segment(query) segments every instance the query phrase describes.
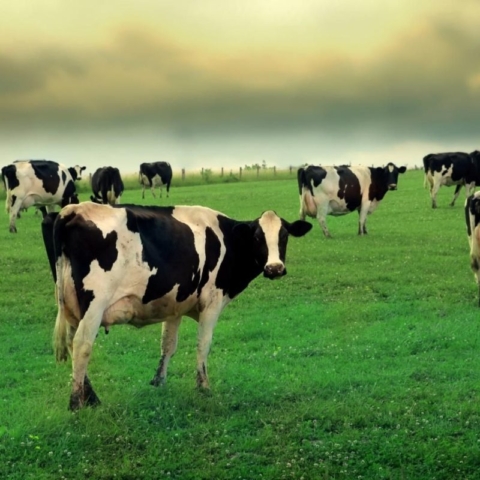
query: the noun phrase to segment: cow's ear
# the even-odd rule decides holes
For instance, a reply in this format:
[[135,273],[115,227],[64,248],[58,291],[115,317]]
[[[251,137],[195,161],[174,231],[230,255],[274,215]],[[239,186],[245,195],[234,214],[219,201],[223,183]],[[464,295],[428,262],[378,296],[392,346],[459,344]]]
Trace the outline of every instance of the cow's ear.
[[406,170],[406,166],[403,166],[398,168],[399,173],[403,174],[404,173],[405,173],[407,169]]
[[298,220],[290,224],[284,220],[284,224],[289,234],[295,237],[301,237],[308,233],[311,229],[312,228],[312,224],[308,222],[302,220]]

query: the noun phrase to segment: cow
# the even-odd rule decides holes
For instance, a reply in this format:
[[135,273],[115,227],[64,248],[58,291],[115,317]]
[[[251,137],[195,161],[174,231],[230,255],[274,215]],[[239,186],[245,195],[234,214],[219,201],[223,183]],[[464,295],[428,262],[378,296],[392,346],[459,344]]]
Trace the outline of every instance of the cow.
[[92,177],[91,183],[93,194],[90,198],[92,202],[113,205],[120,203],[121,196],[124,190],[124,186],[119,169],[115,167],[108,166],[99,168],[95,171]]
[[449,205],[453,207],[462,187],[465,186],[467,198],[476,185],[480,185],[480,152],[474,151],[469,154],[462,152],[450,152],[426,155],[423,159],[425,175],[424,183],[429,184],[429,190],[432,203],[432,208],[437,208],[437,204],[436,197],[441,186],[456,186],[453,198]]
[[69,408],[75,410],[84,406],[98,404],[99,400],[87,376],[87,367],[96,335],[102,326],[107,331],[113,324],[130,324],[138,328],[162,321],[161,359],[151,384],[158,387],[166,382],[168,364],[177,347],[178,329],[183,315],[198,321],[197,364],[197,387],[208,390],[207,359],[215,326],[222,309],[246,288],[251,281],[263,272],[265,278],[274,279],[286,274],[285,262],[288,236],[303,237],[311,228],[311,223],[299,220],[289,223],[270,209],[253,221],[239,221],[206,207],[196,206],[180,206],[170,207],[123,205],[112,206],[85,202],[78,205],[68,205],[59,212],[47,215],[42,224],[43,239],[56,285],[56,295],[58,309],[54,331],[54,345],[57,361],[66,360],[69,353],[73,366],[73,382]]
[[480,307],[480,191],[468,196],[465,203],[465,212],[467,232],[470,249],[470,265],[478,287],[478,304]]
[[3,167],[1,171],[6,191],[6,209],[9,216],[9,231],[16,234],[16,220],[21,210],[25,210],[31,206],[37,206],[44,214],[48,211],[53,211],[55,204],[63,207],[71,203],[79,203],[74,181],[81,179],[81,174],[86,167],[77,166],[68,168],[56,162],[47,160],[22,160]]
[[300,199],[300,219],[304,220],[307,215],[317,219],[326,237],[331,237],[326,222],[326,215],[343,215],[357,210],[359,214],[359,222],[358,235],[367,234],[366,223],[367,214],[372,213],[384,197],[387,191],[397,189],[398,175],[406,172],[406,166],[398,167],[389,162],[385,167],[347,166],[323,166],[309,165],[298,169],[297,176]]
[[160,161],[161,162],[147,163],[142,163],[140,166],[139,177],[139,181],[142,186],[142,200],[145,196],[145,188],[148,183],[151,190],[153,197],[156,198],[155,192],[154,190],[156,186],[160,187],[160,197],[162,197],[162,187],[166,185],[166,196],[169,197],[169,191],[172,178],[172,169],[170,164],[166,162]]

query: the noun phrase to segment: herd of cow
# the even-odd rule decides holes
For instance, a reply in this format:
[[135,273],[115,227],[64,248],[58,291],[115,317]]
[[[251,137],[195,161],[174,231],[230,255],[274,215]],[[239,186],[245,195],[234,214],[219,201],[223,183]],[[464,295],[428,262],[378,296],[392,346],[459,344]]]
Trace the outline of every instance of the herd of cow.
[[[300,199],[300,219],[290,223],[269,209],[252,221],[239,221],[206,207],[194,206],[155,206],[119,205],[124,186],[118,168],[104,167],[97,170],[91,178],[92,191],[91,202],[79,202],[74,184],[86,167],[71,168],[46,160],[16,161],[1,169],[6,192],[6,207],[10,217],[10,232],[16,232],[15,220],[21,211],[35,205],[43,211],[42,234],[56,289],[58,311],[54,331],[54,345],[57,361],[72,358],[73,377],[69,408],[73,410],[100,403],[86,373],[96,335],[102,326],[107,333],[111,325],[127,323],[138,327],[162,322],[161,358],[151,385],[158,386],[166,382],[168,364],[177,347],[178,329],[183,315],[198,321],[197,364],[197,387],[208,388],[207,359],[215,325],[223,308],[261,274],[271,279],[286,275],[285,262],[288,236],[303,237],[313,226],[305,220],[306,215],[317,219],[325,236],[331,236],[326,224],[326,215],[338,215],[359,211],[359,235],[366,235],[366,217],[375,210],[388,191],[397,189],[398,176],[407,170],[390,163],[384,167],[310,165],[298,169],[297,175]],[[480,192],[469,196],[471,188],[480,184],[480,152],[427,155],[424,159],[425,180],[430,186],[432,206],[436,208],[436,195],[441,185],[457,185],[454,202],[462,185],[467,188],[466,220],[471,249],[471,266],[478,281],[480,301]],[[147,184],[155,197],[154,187],[165,185],[168,194],[172,176],[170,164],[163,162],[140,164],[139,180],[143,187],[142,198]],[[63,207],[59,213],[52,210],[55,204]]]

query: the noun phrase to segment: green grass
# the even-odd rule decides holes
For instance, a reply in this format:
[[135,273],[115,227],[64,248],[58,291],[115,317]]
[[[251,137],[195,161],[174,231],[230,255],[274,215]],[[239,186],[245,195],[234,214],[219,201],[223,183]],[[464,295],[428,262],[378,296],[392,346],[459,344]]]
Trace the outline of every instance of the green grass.
[[[288,276],[273,282],[260,278],[225,309],[216,328],[209,362],[211,395],[195,391],[195,361],[196,323],[186,318],[182,324],[178,351],[170,365],[168,386],[155,389],[148,384],[159,361],[160,325],[137,330],[123,325],[97,337],[89,375],[103,405],[73,414],[68,412],[71,363],[56,365],[50,348],[56,310],[53,285],[41,238],[39,217],[30,209],[17,223],[18,235],[9,234],[6,214],[0,211],[0,289],[0,337],[3,365],[0,381],[0,478],[16,479],[242,479],[478,479],[480,468],[480,328],[477,290],[469,265],[462,196],[455,208],[448,207],[454,189],[444,188],[440,191],[437,210],[432,210],[421,171],[409,171],[399,179],[399,191],[388,193],[378,210],[368,218],[369,236],[357,237],[357,214],[327,219],[333,238],[325,240],[317,223],[307,237],[290,240],[287,255]],[[172,187],[170,197],[153,200],[147,191],[144,204],[202,204],[240,219],[252,219],[271,207],[288,220],[297,219],[299,206],[295,176],[273,182],[239,182]],[[141,190],[127,190],[123,201],[141,203]]]

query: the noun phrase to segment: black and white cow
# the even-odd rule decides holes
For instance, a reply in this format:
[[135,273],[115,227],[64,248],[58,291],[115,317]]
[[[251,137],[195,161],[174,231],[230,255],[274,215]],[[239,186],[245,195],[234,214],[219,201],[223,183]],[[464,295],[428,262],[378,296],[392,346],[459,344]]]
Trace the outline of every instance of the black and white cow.
[[437,204],[436,197],[441,186],[456,186],[453,199],[449,205],[454,206],[456,200],[462,187],[465,186],[467,198],[476,185],[480,185],[480,152],[475,151],[469,154],[461,152],[452,152],[433,154],[429,154],[423,158],[425,177],[425,183],[429,184],[429,188],[432,204],[432,208],[437,208]]
[[99,168],[93,174],[91,182],[92,190],[94,195],[91,196],[91,200],[96,203],[100,203],[114,205],[120,203],[121,196],[124,190],[124,186],[119,169],[115,167],[108,166]]
[[143,163],[140,165],[139,180],[142,187],[142,199],[144,198],[146,185],[149,185],[154,199],[156,196],[154,190],[156,186],[160,187],[160,197],[162,197],[162,187],[166,186],[167,198],[169,195],[169,191],[172,178],[172,169],[170,164],[166,162],[160,161],[161,162]]
[[406,171],[406,167],[397,167],[390,162],[386,167],[346,166],[319,166],[311,165],[299,168],[297,173],[300,201],[300,217],[303,221],[307,215],[317,219],[325,236],[330,237],[330,233],[327,227],[326,220],[327,215],[343,215],[357,210],[359,214],[359,226],[358,233],[362,235],[367,233],[366,226],[367,215],[373,212],[384,197],[387,191],[397,189],[398,175]]
[[197,387],[208,388],[207,358],[215,325],[223,308],[261,274],[273,280],[286,274],[285,264],[288,236],[302,237],[312,228],[310,223],[299,220],[290,224],[272,211],[267,211],[254,221],[237,221],[209,208],[196,206],[161,207],[111,206],[85,202],[78,205],[69,205],[57,213],[47,215],[42,224],[45,245],[56,284],[58,311],[55,327],[54,341],[57,360],[65,360],[70,352],[73,365],[73,386],[70,402],[71,410],[98,403],[98,399],[87,377],[87,367],[95,338],[100,327],[107,329],[114,324],[129,324],[139,327],[163,321],[161,355],[158,368],[151,384],[157,386],[166,382],[168,361],[176,351],[178,331],[182,316],[189,316],[198,322],[197,363]]
[[85,167],[76,166],[68,168],[56,162],[47,160],[25,160],[15,162],[2,168],[1,172],[6,190],[6,209],[10,219],[9,228],[11,233],[16,233],[16,219],[21,211],[35,205],[45,213],[54,209],[55,205],[65,206],[71,203],[79,203],[74,181],[81,179],[81,175]]
[[478,286],[478,301],[480,307],[480,191],[468,197],[465,203],[465,212],[467,232],[470,249],[470,262],[471,268]]

